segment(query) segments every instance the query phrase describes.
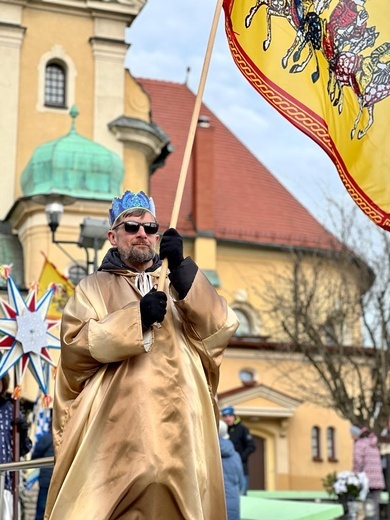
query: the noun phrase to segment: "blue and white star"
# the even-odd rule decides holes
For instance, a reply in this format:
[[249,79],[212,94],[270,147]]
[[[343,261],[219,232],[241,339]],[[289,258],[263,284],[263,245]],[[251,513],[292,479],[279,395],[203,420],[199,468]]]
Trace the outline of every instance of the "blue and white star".
[[61,320],[51,320],[46,318],[47,314],[55,289],[51,288],[46,291],[38,302],[37,299],[37,286],[31,288],[25,300],[23,298],[12,277],[8,275],[7,280],[8,302],[0,298],[0,306],[5,317],[0,319],[0,334],[4,334],[0,341],[0,349],[3,353],[0,362],[0,379],[14,366],[16,367],[15,386],[20,385],[28,367],[29,368],[43,393],[47,396],[48,390],[48,370],[44,370],[49,366],[56,367],[48,349],[60,349],[60,339],[48,331],[58,325]]

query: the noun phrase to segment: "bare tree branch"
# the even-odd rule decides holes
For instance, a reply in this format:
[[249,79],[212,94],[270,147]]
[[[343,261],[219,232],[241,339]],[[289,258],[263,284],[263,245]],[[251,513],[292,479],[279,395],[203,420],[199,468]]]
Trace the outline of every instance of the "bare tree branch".
[[288,357],[285,364],[278,361],[278,368],[294,387],[301,398],[336,409],[341,416],[356,424],[368,426],[379,434],[384,427],[390,414],[389,384],[390,338],[390,235],[365,220],[363,227],[356,227],[358,219],[354,216],[344,214],[343,209],[339,207],[342,225],[338,235],[344,239],[345,247],[335,252],[291,250],[291,263],[282,271],[276,270],[274,276],[264,281],[265,289],[256,293],[263,301],[263,315],[273,341],[288,343],[290,353],[302,355],[301,371],[305,371],[305,363],[313,369],[313,376],[297,377],[299,369],[291,370],[291,361]]

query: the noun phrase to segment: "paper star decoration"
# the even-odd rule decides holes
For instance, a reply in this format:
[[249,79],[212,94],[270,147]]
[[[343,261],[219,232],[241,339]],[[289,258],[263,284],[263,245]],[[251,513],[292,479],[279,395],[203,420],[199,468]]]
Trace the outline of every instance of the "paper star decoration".
[[48,394],[49,374],[48,368],[57,366],[50,355],[49,349],[60,349],[60,339],[48,331],[59,324],[60,320],[51,320],[46,317],[55,288],[51,286],[37,302],[37,286],[31,287],[25,301],[12,278],[8,274],[7,281],[8,302],[0,298],[0,306],[5,317],[0,319],[0,334],[4,334],[0,341],[0,349],[3,353],[0,363],[0,380],[15,365],[15,387],[20,385],[28,367],[29,368],[45,396]]

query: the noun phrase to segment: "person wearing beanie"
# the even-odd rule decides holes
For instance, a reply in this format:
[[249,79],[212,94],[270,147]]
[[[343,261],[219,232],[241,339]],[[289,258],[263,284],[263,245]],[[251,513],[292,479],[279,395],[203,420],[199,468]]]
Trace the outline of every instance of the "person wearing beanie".
[[[155,520],[226,520],[223,478],[216,424],[218,409],[215,398],[223,354],[239,323],[235,315],[191,257],[184,258],[182,236],[172,227],[160,236],[154,201],[144,193],[126,192],[120,197],[115,197],[109,211],[110,228],[107,237],[111,245],[98,270],[80,281],[63,311],[61,329],[61,358],[57,366],[53,414],[53,436],[55,463],[46,504],[45,520],[120,520],[132,519]],[[162,269],[162,258],[168,260],[167,276]],[[155,290],[163,273],[163,290]]]
[[354,440],[358,438],[361,434],[362,433],[362,429],[358,426],[356,425],[352,425],[350,426],[350,430],[351,436],[352,436]]
[[248,428],[244,425],[239,417],[235,415],[235,409],[231,406],[224,406],[221,411],[222,418],[227,425],[230,438],[236,450],[239,454],[241,458],[246,482],[243,494],[247,493],[249,482],[249,473],[248,460],[250,455],[255,452],[256,448],[253,438]]
[[385,487],[377,436],[366,427],[360,428],[360,434],[358,434],[359,427],[355,426],[351,428],[351,433],[354,439],[353,456],[353,471],[358,473],[364,471],[368,479],[369,493],[366,499],[366,510],[372,503],[374,511],[367,515],[372,520],[380,520],[380,498],[381,492]]
[[220,420],[219,423],[219,441],[221,454],[226,503],[227,513],[227,520],[240,520],[240,496],[245,487],[245,479],[241,459],[233,444],[229,439],[228,430],[228,426],[224,421]]

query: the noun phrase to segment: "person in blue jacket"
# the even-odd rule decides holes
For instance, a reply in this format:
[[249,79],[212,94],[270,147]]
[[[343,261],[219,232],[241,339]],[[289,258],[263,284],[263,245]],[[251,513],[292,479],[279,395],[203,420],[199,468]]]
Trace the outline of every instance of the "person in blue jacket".
[[[35,520],[43,520],[46,503],[46,500],[51,479],[53,471],[53,467],[44,467],[40,469],[39,476],[39,490],[37,502]],[[52,425],[50,421],[49,431],[41,436],[38,440],[34,448],[31,458],[34,459],[49,457],[54,456],[54,452],[52,432]]]
[[239,417],[235,415],[235,409],[231,406],[224,406],[221,411],[222,418],[228,426],[228,431],[229,437],[241,458],[246,482],[244,492],[243,494],[246,495],[249,484],[249,456],[256,450],[256,446],[253,437],[247,427],[243,423]]
[[219,440],[222,462],[226,502],[228,520],[240,520],[240,496],[245,488],[245,481],[242,462],[240,456],[234,447],[233,443],[229,440],[228,427],[224,421],[219,421]]

